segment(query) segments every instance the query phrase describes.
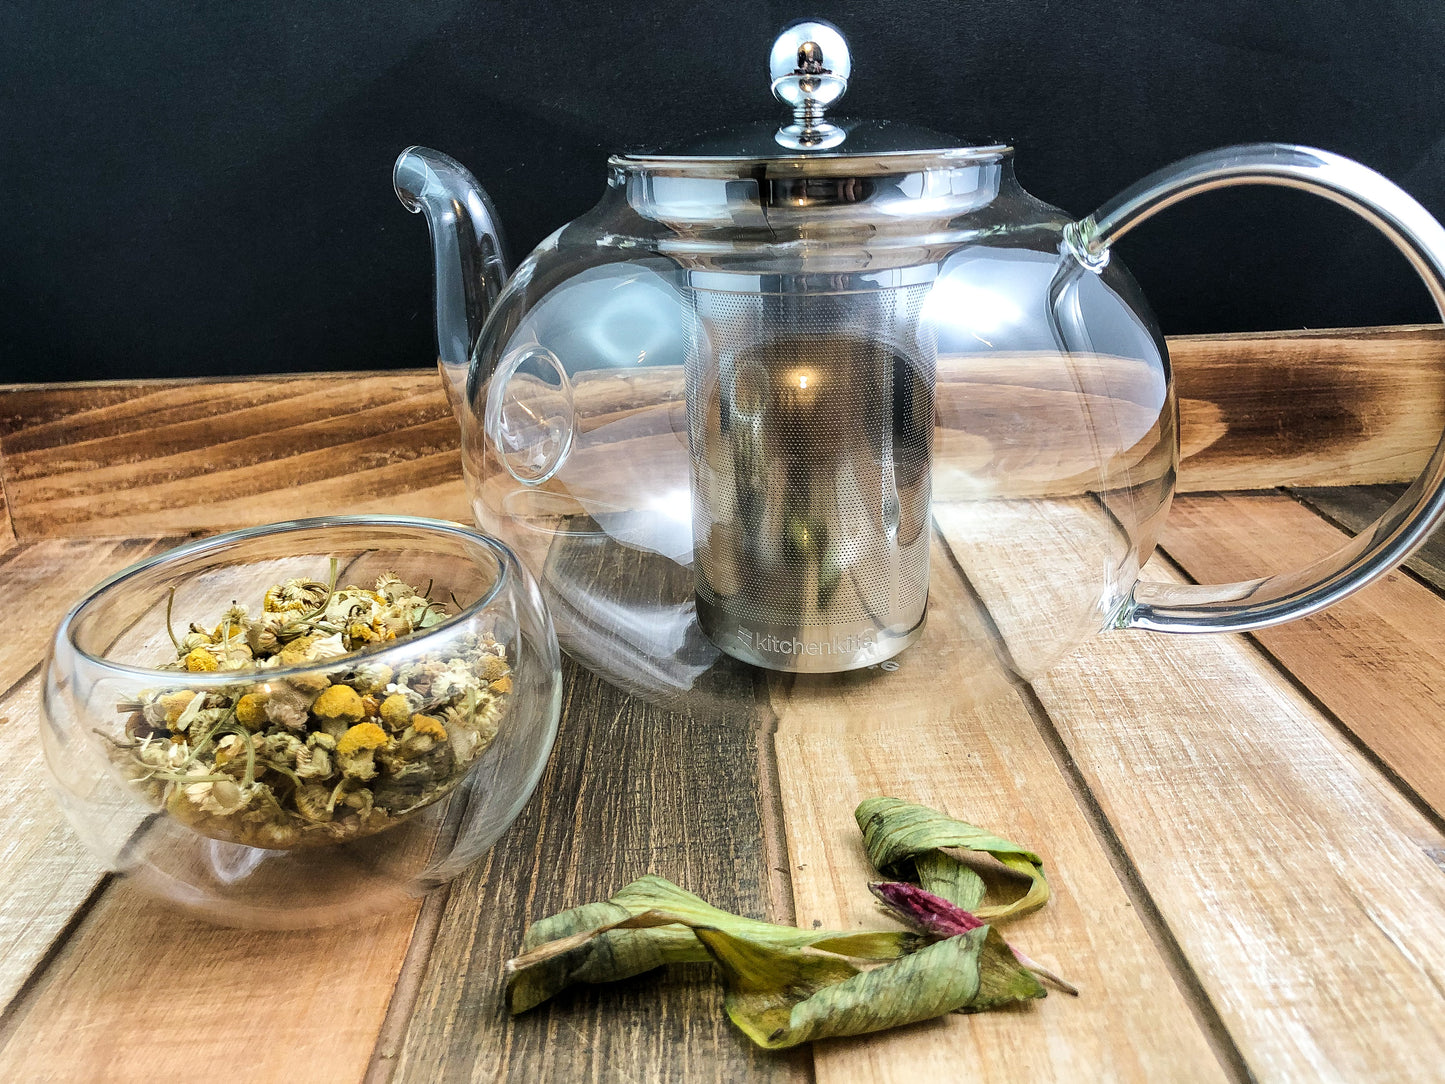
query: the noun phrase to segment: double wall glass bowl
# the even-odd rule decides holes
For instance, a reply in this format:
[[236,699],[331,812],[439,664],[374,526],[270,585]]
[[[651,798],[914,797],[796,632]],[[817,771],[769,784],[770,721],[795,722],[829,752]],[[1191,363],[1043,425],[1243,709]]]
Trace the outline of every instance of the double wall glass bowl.
[[[560,704],[560,665],[556,640],[533,579],[505,545],[459,525],[413,518],[372,516],[314,519],[240,531],[188,544],[116,574],[74,607],[58,628],[45,676],[42,731],[45,754],[61,807],[91,850],[146,891],[214,920],[243,925],[294,927],[343,920],[393,907],[455,877],[485,852],[515,818],[539,780],[555,738]],[[454,751],[435,739],[418,741],[454,769],[410,807],[380,818],[339,802],[296,830],[271,828],[289,818],[195,815],[180,787],[200,787],[166,777],[197,769],[166,767],[150,775],[141,761],[173,741],[164,719],[150,726],[136,707],[166,694],[199,706],[235,704],[243,694],[355,684],[358,666],[379,677],[415,673],[440,659],[478,668],[476,683],[483,691],[505,669],[494,712],[479,745]],[[345,656],[278,667],[191,672],[158,668],[175,658],[167,607],[181,636],[187,622],[218,623],[234,600],[258,611],[267,588],[297,578],[325,584],[334,559],[338,584],[369,588],[389,574],[444,604],[449,616],[419,631]],[[266,783],[260,797],[288,804],[299,784],[294,763],[248,769],[243,778]],[[243,736],[229,715],[211,740],[257,747],[259,735]],[[434,704],[412,704],[445,720],[441,687],[433,683]],[[303,741],[318,729],[314,715],[294,732]],[[233,785],[222,780],[223,801],[236,802]],[[189,755],[175,734],[178,764]],[[243,822],[273,833],[263,839]]]

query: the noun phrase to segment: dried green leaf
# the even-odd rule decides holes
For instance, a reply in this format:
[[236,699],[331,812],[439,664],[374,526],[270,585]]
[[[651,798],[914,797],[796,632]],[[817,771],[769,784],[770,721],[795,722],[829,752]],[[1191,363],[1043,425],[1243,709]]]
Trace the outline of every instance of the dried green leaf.
[[[922,886],[982,918],[993,919],[1025,913],[1043,905],[1049,897],[1049,888],[1042,871],[1042,858],[1020,845],[929,808],[893,798],[883,797],[864,800],[854,812],[870,862],[884,875],[901,879],[929,877]],[[951,867],[968,868],[947,854],[949,847],[989,854],[1007,868],[1029,879],[1029,890],[1017,899],[1001,904],[979,906],[974,882]]]
[[[1028,962],[977,916],[1015,913],[1041,905],[1049,896],[1037,855],[1009,841],[924,807],[887,798],[865,801],[856,812],[870,860],[890,876],[915,876],[924,887],[899,884],[872,887],[918,902],[921,933],[805,931],[732,915],[655,875],[640,878],[603,903],[592,904],[540,921],[526,932],[523,954],[507,964],[509,1008],[516,1014],[538,1004],[573,983],[621,980],[667,963],[714,961],[724,975],[728,1016],[761,1047],[779,1049],[822,1038],[856,1035],[917,1022],[955,1011],[974,1012],[1047,996]],[[1013,902],[979,908],[988,888],[983,877],[951,852],[959,848],[985,853],[1029,880],[1029,890]]]
[[524,1012],[574,984],[619,981],[670,963],[705,962],[714,958],[693,933],[695,927],[714,928],[781,952],[809,948],[840,956],[866,960],[892,960],[924,942],[917,935],[899,931],[844,932],[823,930],[801,930],[737,916],[717,908],[663,878],[649,875],[634,881],[605,902],[589,904],[539,921],[528,929],[523,941],[524,953],[508,963],[507,998],[511,1013]]
[[973,911],[980,905],[986,894],[986,886],[982,877],[968,866],[942,851],[933,850],[914,855],[913,862],[920,886],[944,898],[967,911]]
[[952,1011],[990,1008],[1046,994],[1035,978],[1017,963],[1001,937],[988,926],[936,943],[889,963],[865,969],[854,962],[814,950],[778,950],[734,937],[720,930],[699,929],[696,936],[709,948],[721,967],[728,987],[726,1007],[731,1019],[757,1044],[768,1049],[780,1049],[823,1038],[858,1035],[935,1018]]
[[618,981],[673,963],[707,962],[711,957],[689,929],[681,926],[634,929],[616,927],[637,917],[611,901],[594,903],[555,915],[532,925],[522,943],[527,950],[567,943],[564,951],[527,961],[527,953],[508,964],[507,993],[508,1010],[516,1015],[537,1006],[573,984]]
[[957,1011],[970,1012],[985,1011],[1022,1001],[1046,997],[1047,993],[1038,976],[1017,958],[1016,954],[994,927],[985,927],[989,932],[979,957],[980,986],[977,995]]

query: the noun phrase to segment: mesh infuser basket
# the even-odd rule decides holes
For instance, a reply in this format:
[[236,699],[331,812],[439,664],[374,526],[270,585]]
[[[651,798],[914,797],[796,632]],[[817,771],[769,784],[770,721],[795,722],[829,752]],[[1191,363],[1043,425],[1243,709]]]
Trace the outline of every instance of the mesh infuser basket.
[[930,471],[936,350],[920,309],[931,284],[932,269],[828,275],[762,276],[698,271],[689,276],[692,317],[687,358],[688,420],[692,467],[697,606],[702,628],[723,650],[746,661],[784,671],[827,672],[858,668],[890,657],[918,636],[924,615],[928,583]]

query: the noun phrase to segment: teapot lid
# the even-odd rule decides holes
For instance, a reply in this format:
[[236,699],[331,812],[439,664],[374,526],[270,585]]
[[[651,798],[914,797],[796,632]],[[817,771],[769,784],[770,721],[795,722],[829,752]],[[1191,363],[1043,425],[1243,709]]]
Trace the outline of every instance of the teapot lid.
[[806,169],[807,161],[907,156],[929,156],[951,159],[998,155],[1011,149],[1002,143],[962,146],[950,137],[925,128],[885,121],[866,121],[829,117],[826,112],[845,94],[851,74],[851,51],[837,28],[823,21],[804,21],[789,26],[775,39],[768,61],[773,97],[792,110],[791,122],[778,127],[754,125],[711,132],[684,142],[631,151],[614,158],[620,164],[657,164],[685,170],[690,162],[702,167],[728,162],[785,160]]

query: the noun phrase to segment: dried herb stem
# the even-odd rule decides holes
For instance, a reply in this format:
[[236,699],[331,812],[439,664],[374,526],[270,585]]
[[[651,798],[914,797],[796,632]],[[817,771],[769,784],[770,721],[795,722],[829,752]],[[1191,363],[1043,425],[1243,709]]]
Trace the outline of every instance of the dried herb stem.
[[182,644],[176,637],[173,630],[173,608],[176,591],[174,586],[169,589],[166,613],[166,626],[168,635],[176,651],[178,656],[185,654]]
[[302,622],[310,621],[326,612],[336,592],[339,570],[339,560],[333,557],[330,561],[327,591],[326,597],[317,608],[299,619]]

